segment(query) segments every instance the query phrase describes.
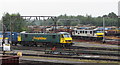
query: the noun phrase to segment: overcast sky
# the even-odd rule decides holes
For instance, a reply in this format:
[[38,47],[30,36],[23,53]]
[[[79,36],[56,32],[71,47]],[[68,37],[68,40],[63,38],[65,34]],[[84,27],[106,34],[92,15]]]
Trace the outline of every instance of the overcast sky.
[[5,13],[7,12],[11,14],[12,13],[20,13],[22,15],[35,15],[33,16],[37,15],[41,16],[44,15],[42,16],[46,15],[53,16],[58,16],[62,14],[73,15],[84,15],[88,14],[93,16],[94,17],[101,16],[105,14],[107,14],[111,12],[116,12],[114,13],[118,14],[118,1],[120,0],[0,0],[0,17]]

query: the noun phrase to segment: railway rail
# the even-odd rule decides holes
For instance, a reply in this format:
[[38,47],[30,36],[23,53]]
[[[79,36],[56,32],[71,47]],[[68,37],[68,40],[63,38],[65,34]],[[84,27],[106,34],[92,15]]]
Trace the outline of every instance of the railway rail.
[[[116,59],[106,58],[101,58],[89,57],[80,57],[68,56],[56,55],[47,55],[49,54],[45,55],[40,55],[36,54],[38,55],[34,54],[23,54],[21,55],[25,56],[38,57],[47,57],[58,58],[62,58],[75,59],[79,59],[92,60],[96,60],[109,61],[115,61],[119,62],[120,60],[120,59]],[[14,55],[16,55],[15,52]],[[13,54],[12,53],[12,55],[13,55]]]
[[[67,47],[63,49],[75,49],[80,50],[78,49],[85,50],[97,50],[110,51],[120,51],[119,47],[118,49],[111,48],[107,48],[95,47],[90,47],[78,46],[70,46],[72,47]],[[28,46],[12,46],[12,49],[25,50],[38,50],[39,51],[40,50],[51,49],[51,47],[32,47],[32,48]],[[59,49],[60,49],[60,47],[56,47]]]
[[[99,50],[98,50],[95,48],[90,48],[92,49],[85,47],[81,47],[73,46],[70,48],[65,48],[68,50],[63,49],[65,50],[61,50],[62,49],[58,48],[60,50],[53,50],[55,51],[51,50],[48,50],[51,48],[47,47],[48,48],[40,47],[30,47],[16,46],[11,47],[15,50],[14,51],[18,49],[18,51],[23,51],[21,50],[31,51],[31,50],[35,51],[31,53],[26,53],[28,52],[21,54],[24,56],[30,56],[41,57],[45,57],[60,58],[65,58],[72,59],[70,58],[75,59],[80,59],[91,60],[95,60],[110,61],[115,61],[119,62],[120,61],[119,56],[120,58],[120,53],[116,51],[120,50],[119,49],[114,52],[115,50],[112,49],[111,51],[110,49],[108,50],[100,48],[98,48]],[[117,58],[107,58],[93,57],[83,57],[79,55],[86,55],[84,54],[91,55],[97,55],[102,56],[100,55],[107,57],[112,57],[110,56],[115,57],[119,57]],[[5,54],[15,55],[18,53],[7,53]],[[42,54],[35,54],[34,52],[38,52],[40,53],[41,52],[45,52]],[[99,51],[101,50],[105,50],[103,51]]]
[[[119,58],[120,54],[118,50],[120,49],[115,49],[117,50],[113,49],[108,49],[108,47],[106,51],[106,48],[93,48],[89,47],[91,48],[86,47],[82,47],[72,46],[72,48],[62,48],[64,49],[58,48],[54,51],[57,52],[62,52],[60,53],[65,52],[69,52],[67,53],[71,52],[69,53],[75,53],[77,55],[81,54],[85,54],[98,55],[112,56],[118,56]],[[46,52],[46,50],[50,50],[50,53],[52,51],[51,48],[37,47],[13,47],[13,49],[20,50],[30,50],[37,51]]]
[[[120,45],[120,40],[116,39],[106,39],[104,44],[113,45]],[[76,41],[79,42],[87,42],[85,41],[90,42],[96,42],[97,45],[98,43],[101,44],[103,44],[103,41],[101,40],[90,40],[78,39],[74,39],[75,43]]]
[[118,49],[108,48],[95,47],[89,47],[77,46],[73,46],[70,48],[75,49],[87,49],[94,50],[98,50],[111,51],[120,51],[119,47]]
[[62,56],[55,56],[51,55],[53,56],[49,55],[38,55],[28,54],[24,54],[24,56],[36,56],[45,57],[49,57],[62,58],[68,58],[77,59],[81,59],[94,60],[98,60],[111,61],[120,61],[120,59],[111,59],[99,58],[94,58],[82,57],[74,57]]

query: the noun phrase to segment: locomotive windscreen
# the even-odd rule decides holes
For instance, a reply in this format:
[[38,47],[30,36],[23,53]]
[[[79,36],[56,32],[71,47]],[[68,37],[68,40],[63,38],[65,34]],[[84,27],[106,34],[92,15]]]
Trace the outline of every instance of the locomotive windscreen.
[[67,37],[72,37],[68,34],[64,34],[64,38]]

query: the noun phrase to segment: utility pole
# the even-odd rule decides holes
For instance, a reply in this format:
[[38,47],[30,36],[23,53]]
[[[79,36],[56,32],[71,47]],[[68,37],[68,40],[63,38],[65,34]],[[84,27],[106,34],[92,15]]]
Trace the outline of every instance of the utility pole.
[[4,21],[4,17],[2,17],[2,32],[3,36],[2,43],[2,48],[3,54],[4,56],[5,52],[3,48],[3,46],[5,42],[5,30]]
[[57,31],[56,32],[57,28],[56,29],[57,25],[57,20],[55,16],[54,21],[54,27],[55,25],[54,30],[55,34]]
[[104,32],[103,37],[103,43],[105,43],[105,18],[103,16],[103,34]]
[[10,44],[12,44],[12,26],[11,15],[9,20],[10,22]]
[[118,3],[118,13],[117,20],[118,18],[117,25],[117,31],[120,26],[120,21],[119,23],[120,19],[120,0]]

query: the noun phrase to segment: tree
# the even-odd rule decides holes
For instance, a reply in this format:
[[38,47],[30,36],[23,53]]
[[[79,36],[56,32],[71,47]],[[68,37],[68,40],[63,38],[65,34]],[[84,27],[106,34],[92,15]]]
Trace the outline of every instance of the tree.
[[120,18],[118,18],[117,27],[120,27]]
[[0,19],[0,31],[2,31],[2,21]]
[[24,30],[27,30],[26,23],[25,21],[22,17],[21,18],[19,13],[15,14],[11,14],[7,13],[3,16],[3,22],[7,29],[7,31],[11,31],[9,30],[16,32],[20,32]]
[[113,18],[117,18],[117,15],[113,12],[112,12],[108,14],[108,17]]

